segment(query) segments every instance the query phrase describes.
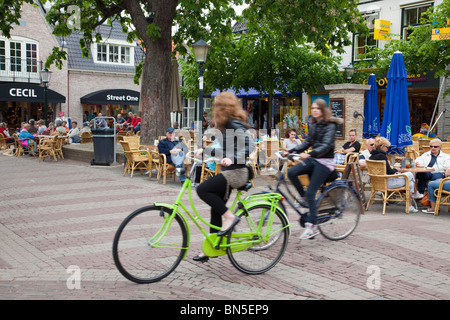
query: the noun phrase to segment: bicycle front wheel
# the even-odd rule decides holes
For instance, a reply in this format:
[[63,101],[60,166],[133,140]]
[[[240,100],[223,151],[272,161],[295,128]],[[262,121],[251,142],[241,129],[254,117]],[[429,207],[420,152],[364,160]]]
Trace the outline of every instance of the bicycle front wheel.
[[188,246],[187,231],[184,221],[178,214],[173,215],[170,209],[164,207],[148,206],[136,210],[127,217],[118,228],[113,241],[113,256],[115,264],[121,274],[126,278],[137,283],[150,283],[158,281],[164,278],[174,271],[185,255]]
[[322,235],[326,238],[332,240],[342,240],[351,234],[355,229],[359,221],[361,209],[360,199],[355,190],[350,188],[346,185],[337,185],[324,193],[318,202],[318,227]]
[[272,214],[270,205],[257,205],[247,209],[249,214],[248,216],[241,215],[241,220],[236,229],[228,238],[228,244],[231,245],[227,250],[228,257],[233,265],[242,272],[248,274],[261,274],[273,268],[281,259],[286,249],[288,243],[289,229],[289,224],[285,216],[278,208]]

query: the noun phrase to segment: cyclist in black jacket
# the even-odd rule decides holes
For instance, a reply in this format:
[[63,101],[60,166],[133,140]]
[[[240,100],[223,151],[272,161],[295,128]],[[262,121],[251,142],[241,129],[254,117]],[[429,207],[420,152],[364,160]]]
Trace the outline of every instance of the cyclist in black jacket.
[[[309,128],[308,134],[304,142],[300,145],[295,147],[288,152],[295,152],[300,153],[301,162],[288,170],[288,177],[299,193],[301,197],[298,202],[303,202],[306,200],[310,210],[305,225],[306,229],[300,237],[300,239],[307,239],[313,237],[319,233],[317,226],[317,217],[316,194],[321,185],[323,184],[331,173],[336,174],[334,160],[335,138],[336,125],[344,120],[331,117],[331,111],[324,100],[318,99],[312,103],[311,110],[312,122]],[[306,193],[297,176],[308,174],[310,181]],[[311,152],[305,152],[310,148]]]

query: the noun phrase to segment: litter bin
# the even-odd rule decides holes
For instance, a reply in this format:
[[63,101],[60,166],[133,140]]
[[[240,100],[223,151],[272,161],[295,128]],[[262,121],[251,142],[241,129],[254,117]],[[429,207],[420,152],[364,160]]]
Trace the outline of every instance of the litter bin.
[[95,128],[91,130],[92,132],[94,151],[94,159],[91,160],[91,165],[105,165],[109,166],[114,162],[115,144],[115,140],[114,129],[106,128]]

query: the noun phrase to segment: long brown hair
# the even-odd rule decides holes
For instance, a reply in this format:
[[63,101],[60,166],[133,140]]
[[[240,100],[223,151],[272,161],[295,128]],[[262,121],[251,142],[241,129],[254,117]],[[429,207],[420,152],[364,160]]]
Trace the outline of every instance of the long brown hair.
[[235,94],[230,92],[222,92],[216,96],[214,100],[213,105],[212,115],[218,129],[220,130],[224,130],[227,122],[233,119],[238,120],[242,122],[248,127],[247,120],[247,116],[246,112],[242,108],[239,100]]
[[[316,104],[320,109],[322,111],[322,115],[323,119],[325,122],[329,122],[331,117],[331,108],[329,108],[325,100],[321,99],[317,99],[311,104]],[[313,122],[315,122],[317,121],[313,118],[312,117]]]

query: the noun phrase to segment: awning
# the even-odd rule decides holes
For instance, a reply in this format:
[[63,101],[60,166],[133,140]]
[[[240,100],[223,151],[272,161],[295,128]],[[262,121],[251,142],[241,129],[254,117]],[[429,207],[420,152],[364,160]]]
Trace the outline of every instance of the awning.
[[[29,102],[35,102],[44,103],[44,87],[38,85],[26,83],[19,83],[10,83],[0,84],[0,101],[6,101]],[[47,103],[66,103],[66,98],[62,95],[50,89],[47,89]]]
[[[267,94],[263,94],[252,88],[253,89],[251,89],[247,91],[242,89],[237,92],[231,89],[226,90],[227,92],[231,92],[235,93],[237,97],[242,98],[264,98],[270,96]],[[274,97],[280,97],[284,96],[282,93],[275,90],[274,95]],[[211,97],[215,97],[217,95],[222,91],[219,90],[215,90],[211,95]],[[293,94],[296,96],[300,96],[298,92],[297,92]]]
[[90,93],[80,98],[81,104],[100,104],[104,105],[108,104],[119,105],[139,105],[140,92],[135,91],[126,89],[107,89]]

